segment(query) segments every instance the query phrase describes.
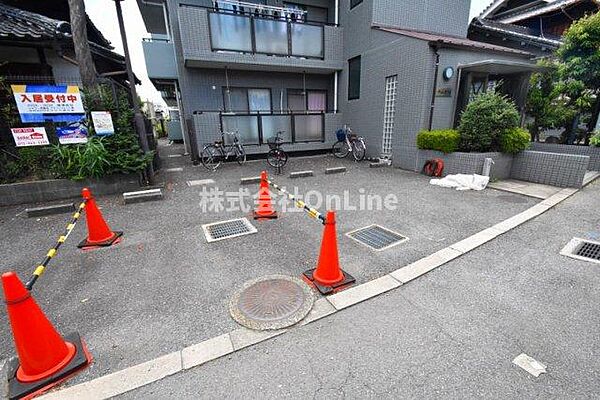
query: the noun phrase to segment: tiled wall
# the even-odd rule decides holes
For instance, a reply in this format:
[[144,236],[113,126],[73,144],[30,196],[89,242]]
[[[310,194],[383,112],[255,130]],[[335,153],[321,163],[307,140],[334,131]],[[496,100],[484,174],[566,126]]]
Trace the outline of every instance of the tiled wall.
[[582,146],[558,144],[540,143],[536,142],[532,144],[531,149],[537,151],[551,152],[565,154],[584,155],[590,157],[590,162],[587,170],[600,171],[600,147]]
[[491,177],[495,179],[506,179],[510,177],[513,156],[497,152],[481,153],[466,153],[458,152],[447,154],[431,150],[418,150],[416,158],[416,166],[413,170],[419,173],[428,159],[439,158],[444,161],[444,175],[453,174],[482,174],[485,158],[491,158],[494,162],[491,168]]
[[482,172],[485,158],[491,158],[494,162],[491,169],[491,178],[496,179],[514,179],[560,187],[581,187],[590,160],[588,156],[532,151],[524,151],[514,156],[497,152],[485,153],[464,153],[458,152],[446,154],[437,151],[416,149],[414,157],[407,164],[401,164],[399,168],[420,172],[428,159],[439,158],[444,161],[444,175],[453,174],[481,174]]
[[511,173],[511,177],[515,179],[544,184],[561,187],[581,187],[590,160],[589,156],[574,155],[533,151],[523,151],[514,157]]
[[375,24],[399,26],[408,29],[426,31],[458,36],[466,37],[469,21],[470,5],[470,1],[464,0],[373,0],[373,19]]

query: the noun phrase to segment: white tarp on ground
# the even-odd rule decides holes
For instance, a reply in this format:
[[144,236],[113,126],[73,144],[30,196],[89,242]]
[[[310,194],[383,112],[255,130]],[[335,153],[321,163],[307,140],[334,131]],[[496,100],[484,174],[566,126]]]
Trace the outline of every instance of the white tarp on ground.
[[471,175],[461,174],[457,174],[455,175],[449,175],[443,178],[439,179],[431,179],[430,182],[433,185],[450,188],[456,188],[456,190],[484,190],[489,182],[490,177],[475,174]]

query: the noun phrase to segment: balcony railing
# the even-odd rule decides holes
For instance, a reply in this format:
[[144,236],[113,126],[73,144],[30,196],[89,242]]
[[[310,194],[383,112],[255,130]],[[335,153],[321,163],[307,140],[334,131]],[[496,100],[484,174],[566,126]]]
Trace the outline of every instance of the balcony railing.
[[176,79],[178,75],[173,43],[168,38],[142,38],[142,46],[145,58],[146,68],[149,78],[154,79]]
[[325,112],[289,113],[244,113],[220,112],[220,118],[221,130],[225,132],[237,132],[241,142],[245,145],[261,145],[266,144],[268,139],[275,136],[279,131],[283,131],[282,137],[285,143],[293,143],[325,142]]
[[295,22],[287,16],[275,17],[240,14],[232,12],[210,11],[208,14],[210,31],[211,47],[213,51],[228,51],[244,53],[320,59],[324,59],[324,25],[302,22]]

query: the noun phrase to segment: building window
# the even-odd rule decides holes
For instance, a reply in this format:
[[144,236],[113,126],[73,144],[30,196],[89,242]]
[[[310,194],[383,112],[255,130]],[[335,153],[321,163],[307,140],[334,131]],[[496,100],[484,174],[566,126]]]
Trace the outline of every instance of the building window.
[[363,0],[350,0],[350,9],[352,9],[362,3]]
[[248,88],[223,88],[223,93],[225,110],[229,112],[249,113],[262,112],[272,112],[271,92],[270,89]]
[[361,55],[353,58],[348,61],[348,100],[360,99],[360,91],[361,69]]
[[308,22],[321,23],[325,24],[328,23],[328,9],[323,7],[311,6],[289,2],[283,2],[284,8],[301,11],[297,14],[303,16],[294,20],[300,22]]
[[287,93],[288,109],[293,112],[299,111],[301,112],[310,111],[325,112],[327,107],[327,92],[324,90],[308,90],[305,92],[299,89],[288,89]]

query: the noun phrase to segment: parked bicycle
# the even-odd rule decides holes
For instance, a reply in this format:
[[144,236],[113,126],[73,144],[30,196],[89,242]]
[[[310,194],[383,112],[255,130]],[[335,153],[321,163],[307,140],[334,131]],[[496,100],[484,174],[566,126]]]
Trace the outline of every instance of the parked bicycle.
[[338,140],[333,146],[332,151],[334,156],[338,158],[346,158],[350,152],[356,161],[362,161],[366,155],[366,146],[364,140],[364,138],[353,133],[350,127],[345,126],[343,129],[339,129],[336,134]]
[[285,131],[278,131],[276,136],[267,139],[267,142],[270,149],[267,155],[267,160],[268,164],[275,168],[281,169],[286,164],[288,160],[288,156],[285,152],[281,147],[281,146],[284,141],[281,137],[281,135]]
[[[212,171],[216,170],[223,162],[228,160],[230,156],[234,156],[239,165],[243,165],[246,161],[246,153],[243,146],[239,140],[237,132],[222,132],[220,141],[205,145],[201,153],[201,162],[206,168]],[[230,144],[226,144],[226,135],[230,140]]]

